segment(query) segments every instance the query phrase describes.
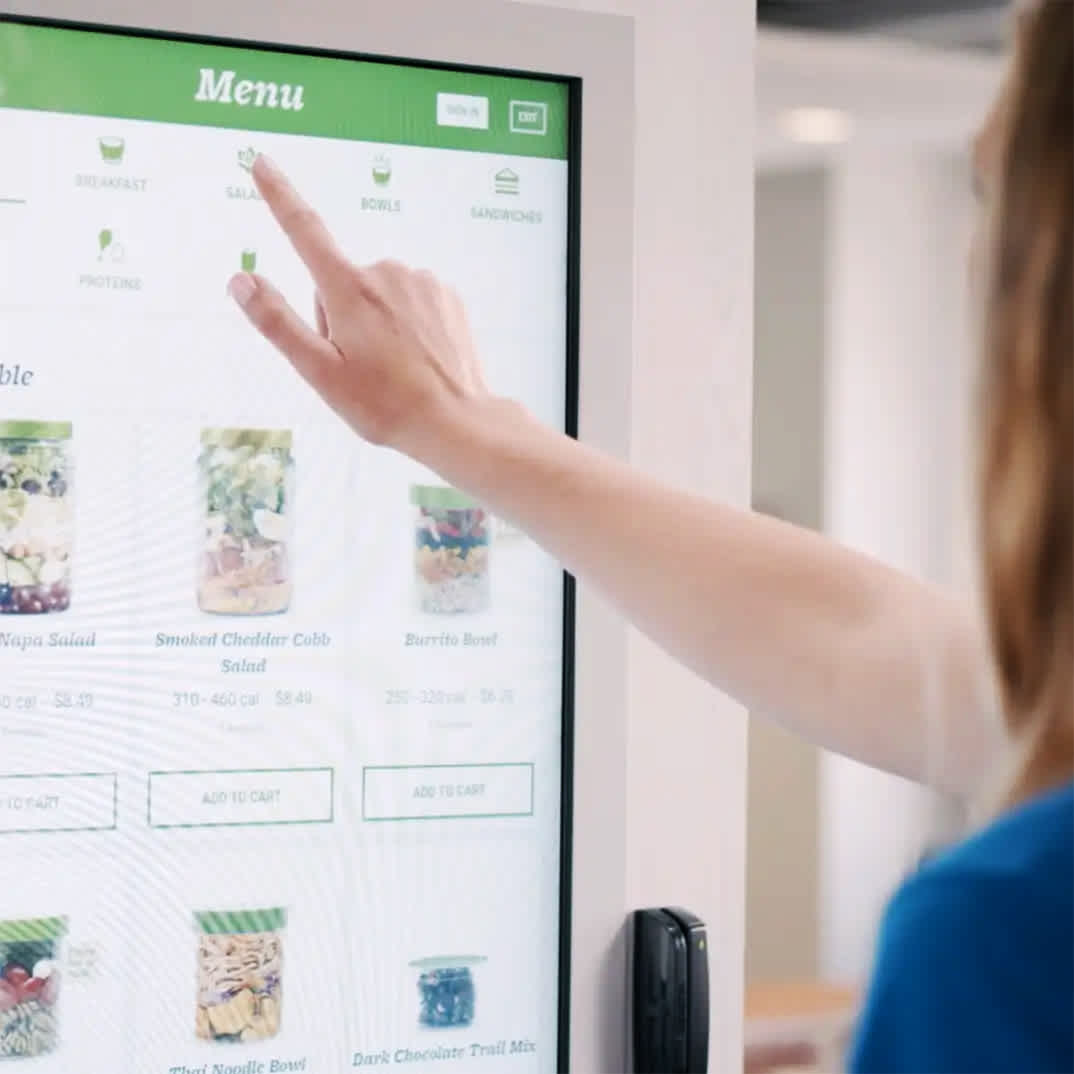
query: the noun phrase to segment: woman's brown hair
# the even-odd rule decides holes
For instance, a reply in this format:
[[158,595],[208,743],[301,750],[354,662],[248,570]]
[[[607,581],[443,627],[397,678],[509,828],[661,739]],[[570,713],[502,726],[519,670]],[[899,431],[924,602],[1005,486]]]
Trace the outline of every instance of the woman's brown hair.
[[1012,803],[1074,777],[1074,271],[1074,5],[1068,0],[1043,0],[1020,17],[1014,66],[998,113],[999,136],[996,198],[985,321],[983,380],[983,434],[980,478],[982,555],[992,648],[1009,730],[1020,750],[1020,767],[1010,799]]

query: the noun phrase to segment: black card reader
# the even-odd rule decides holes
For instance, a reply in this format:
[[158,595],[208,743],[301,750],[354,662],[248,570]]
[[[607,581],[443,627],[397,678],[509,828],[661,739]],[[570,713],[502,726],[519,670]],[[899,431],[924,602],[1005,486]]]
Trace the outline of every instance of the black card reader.
[[705,925],[696,915],[679,908],[651,908],[637,911],[633,914],[632,959],[633,1071],[637,1074],[707,1074],[709,1037],[708,943]]

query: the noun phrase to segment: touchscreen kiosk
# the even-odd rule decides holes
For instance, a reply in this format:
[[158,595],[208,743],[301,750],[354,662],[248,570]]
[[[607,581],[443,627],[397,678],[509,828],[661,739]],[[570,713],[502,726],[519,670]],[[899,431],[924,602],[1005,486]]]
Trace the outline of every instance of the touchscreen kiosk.
[[251,162],[266,153],[287,173],[358,263],[390,258],[433,270],[463,295],[492,391],[521,400],[546,423],[574,432],[579,82],[546,74],[440,67],[391,59],[0,16],[0,1061],[5,1071],[45,1074],[262,1074],[359,1070],[549,1072],[564,1068],[573,596],[560,566],[481,502],[403,457],[362,443],[247,323],[224,289],[236,270],[259,272],[313,318],[312,282],[254,188]]

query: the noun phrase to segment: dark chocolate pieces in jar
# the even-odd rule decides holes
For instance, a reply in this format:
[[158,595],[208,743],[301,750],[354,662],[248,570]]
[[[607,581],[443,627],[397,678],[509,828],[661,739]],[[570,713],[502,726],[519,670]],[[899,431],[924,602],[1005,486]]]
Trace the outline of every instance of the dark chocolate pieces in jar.
[[419,1023],[425,1027],[442,1029],[471,1026],[475,1017],[476,991],[472,968],[484,962],[484,956],[443,956],[416,960],[410,965],[418,971]]

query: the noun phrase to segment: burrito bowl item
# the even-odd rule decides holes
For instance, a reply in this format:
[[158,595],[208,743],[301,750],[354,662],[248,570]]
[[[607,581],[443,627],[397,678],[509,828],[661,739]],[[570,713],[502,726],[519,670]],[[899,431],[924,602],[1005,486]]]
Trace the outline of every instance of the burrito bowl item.
[[489,573],[490,531],[488,513],[463,493],[449,487],[433,486],[412,486],[411,501],[417,511],[415,522],[415,571],[419,606],[422,611],[434,614],[472,613],[486,611],[491,603],[491,586]]

